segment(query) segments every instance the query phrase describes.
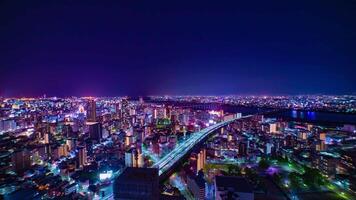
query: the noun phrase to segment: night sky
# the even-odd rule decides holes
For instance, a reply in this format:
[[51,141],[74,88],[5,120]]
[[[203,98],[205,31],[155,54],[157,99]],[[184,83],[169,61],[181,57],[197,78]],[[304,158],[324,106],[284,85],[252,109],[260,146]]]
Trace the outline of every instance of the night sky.
[[39,96],[45,94],[49,96],[108,96],[161,94],[184,95],[262,94],[356,94],[356,1],[352,0],[260,1],[176,1],[111,1],[41,1],[9,1],[0,1],[0,96]]

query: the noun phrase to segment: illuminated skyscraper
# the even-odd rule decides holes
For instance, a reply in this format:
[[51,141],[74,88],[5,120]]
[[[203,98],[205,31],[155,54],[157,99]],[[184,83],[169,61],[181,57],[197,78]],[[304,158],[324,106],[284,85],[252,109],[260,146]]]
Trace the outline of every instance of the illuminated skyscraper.
[[156,119],[157,119],[158,116],[158,112],[156,108],[153,110],[153,118]]
[[136,115],[136,109],[133,107],[129,109],[129,112],[130,116]]
[[163,118],[165,118],[166,120],[167,116],[167,107],[164,106],[163,109]]
[[83,168],[87,163],[87,153],[86,148],[85,146],[81,146],[79,147],[78,148],[78,166],[79,168]]
[[129,109],[128,111],[129,107],[129,102],[127,98],[125,98],[121,100],[121,108],[124,116],[122,117],[125,117],[128,113],[129,115]]
[[269,126],[269,133],[277,133],[277,124],[275,123],[270,123]]
[[144,163],[142,152],[138,149],[132,148],[125,152],[125,166],[130,167],[143,167]]
[[198,153],[197,158],[197,171],[199,171],[203,169],[205,165],[206,161],[206,151],[207,150],[203,149]]
[[49,133],[45,133],[44,136],[44,142],[45,144],[49,144],[50,142],[50,137]]
[[59,159],[60,157],[64,156],[64,157],[68,155],[68,148],[66,144],[64,143],[65,144],[57,145],[53,146],[51,150],[52,152],[51,151],[51,156],[53,160]]
[[87,121],[90,122],[95,122],[96,120],[96,104],[95,100],[91,99],[90,99],[88,103],[87,114]]
[[118,103],[115,105],[116,117],[120,119],[121,117],[122,119],[122,106],[121,102],[119,103]]

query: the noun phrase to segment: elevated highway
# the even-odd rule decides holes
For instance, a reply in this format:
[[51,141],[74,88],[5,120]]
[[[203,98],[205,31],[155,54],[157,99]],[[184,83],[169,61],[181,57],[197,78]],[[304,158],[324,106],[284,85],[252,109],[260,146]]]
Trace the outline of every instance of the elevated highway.
[[159,176],[165,177],[169,172],[189,154],[196,145],[200,144],[207,139],[210,135],[210,134],[219,129],[227,125],[236,120],[243,119],[245,119],[250,117],[253,115],[248,115],[238,118],[236,118],[224,121],[213,125],[201,130],[201,131],[192,134],[192,136],[183,143],[179,145],[175,148],[169,153],[158,161],[151,167],[156,168],[160,169],[159,170]]

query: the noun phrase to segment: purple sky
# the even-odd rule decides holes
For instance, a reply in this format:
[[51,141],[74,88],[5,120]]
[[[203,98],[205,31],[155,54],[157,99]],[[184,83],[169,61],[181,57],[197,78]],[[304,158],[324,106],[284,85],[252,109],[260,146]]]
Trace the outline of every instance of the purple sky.
[[26,1],[2,1],[0,7],[0,96],[37,96],[45,94],[49,96],[105,96],[162,94],[291,94],[312,93],[347,94],[356,92],[355,66],[356,62],[356,1],[302,1],[293,2],[285,1],[231,1],[227,2],[189,1],[148,1],[144,3],[139,1],[56,1],[37,3]]

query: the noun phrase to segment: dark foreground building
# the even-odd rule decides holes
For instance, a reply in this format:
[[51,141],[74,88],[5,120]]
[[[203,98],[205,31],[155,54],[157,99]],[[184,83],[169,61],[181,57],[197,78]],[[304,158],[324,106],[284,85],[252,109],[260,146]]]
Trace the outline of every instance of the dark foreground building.
[[127,167],[124,171],[115,181],[114,186],[114,199],[121,200],[152,200],[159,199],[159,182],[158,169],[154,168],[141,168]]
[[254,200],[254,195],[252,186],[248,183],[246,179],[242,177],[222,176],[216,176],[215,179],[215,199],[218,200]]

